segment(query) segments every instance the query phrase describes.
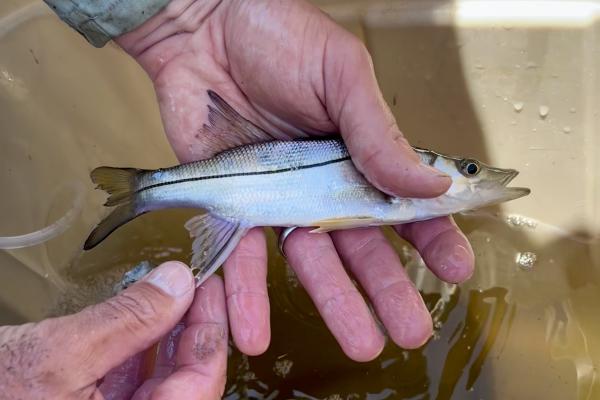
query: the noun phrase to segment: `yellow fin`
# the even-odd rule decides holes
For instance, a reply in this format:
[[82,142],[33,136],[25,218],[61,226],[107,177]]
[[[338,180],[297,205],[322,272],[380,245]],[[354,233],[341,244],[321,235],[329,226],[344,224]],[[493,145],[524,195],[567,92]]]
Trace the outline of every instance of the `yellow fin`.
[[141,170],[132,168],[98,167],[92,171],[90,175],[93,182],[97,184],[97,188],[106,191],[109,196],[104,206],[113,206],[125,203],[130,202],[135,192],[136,179]]
[[331,231],[335,230],[348,229],[371,226],[374,222],[378,221],[375,218],[367,216],[359,216],[355,217],[336,218],[320,220],[309,225],[319,227],[310,231],[310,233],[322,233]]

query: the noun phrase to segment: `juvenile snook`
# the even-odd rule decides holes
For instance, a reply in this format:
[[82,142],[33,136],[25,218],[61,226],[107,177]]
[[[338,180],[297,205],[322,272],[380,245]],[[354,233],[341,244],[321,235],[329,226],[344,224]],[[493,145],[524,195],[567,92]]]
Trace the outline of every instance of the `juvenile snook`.
[[[431,199],[403,198],[392,197],[376,189],[356,170],[342,141],[338,139],[316,140],[275,141],[243,146],[225,151],[212,158],[155,171],[126,168],[99,167],[91,172],[92,181],[109,194],[105,206],[117,206],[91,233],[84,246],[86,250],[94,247],[116,229],[139,215],[158,209],[186,207],[201,208],[207,212],[190,219],[185,225],[194,239],[191,265],[200,284],[214,272],[229,255],[246,232],[255,226],[296,226],[315,227],[314,232],[361,227],[397,224],[433,218],[519,198],[530,193],[530,189],[506,187],[517,174],[517,170],[494,168],[474,160],[453,157],[422,149],[415,148],[422,161],[451,176],[453,184],[445,194]],[[210,126],[229,130],[231,134],[254,138],[268,135],[242,117],[214,92],[208,91],[214,106],[209,106]]]

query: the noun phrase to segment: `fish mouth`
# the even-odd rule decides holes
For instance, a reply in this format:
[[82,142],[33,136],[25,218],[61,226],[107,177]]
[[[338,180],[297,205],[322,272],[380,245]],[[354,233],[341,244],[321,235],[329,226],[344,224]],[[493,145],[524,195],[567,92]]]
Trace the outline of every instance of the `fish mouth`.
[[517,170],[511,169],[506,169],[502,171],[504,175],[500,181],[501,185],[506,187],[519,173]]
[[512,169],[503,169],[498,171],[502,174],[500,180],[498,181],[502,187],[500,191],[499,197],[501,202],[514,200],[528,195],[532,192],[529,188],[519,187],[508,187],[508,184],[512,181],[519,175],[519,171]]

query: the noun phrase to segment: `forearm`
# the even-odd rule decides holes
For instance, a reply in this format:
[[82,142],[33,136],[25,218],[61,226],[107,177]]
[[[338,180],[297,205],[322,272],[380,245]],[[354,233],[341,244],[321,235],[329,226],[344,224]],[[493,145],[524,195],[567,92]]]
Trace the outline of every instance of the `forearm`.
[[102,47],[110,40],[133,30],[138,27],[165,7],[172,0],[44,0],[60,18],[85,37],[94,47]]

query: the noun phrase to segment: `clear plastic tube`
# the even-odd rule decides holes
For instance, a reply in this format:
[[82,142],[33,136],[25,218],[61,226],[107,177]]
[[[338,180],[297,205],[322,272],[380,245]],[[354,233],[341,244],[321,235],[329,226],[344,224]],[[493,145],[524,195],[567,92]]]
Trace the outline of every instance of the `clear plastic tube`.
[[74,198],[72,206],[65,214],[65,215],[53,223],[39,230],[22,235],[14,236],[8,236],[0,237],[0,249],[14,249],[28,247],[43,243],[58,236],[70,228],[82,209],[84,196],[84,185],[80,182],[68,184],[74,192]]

